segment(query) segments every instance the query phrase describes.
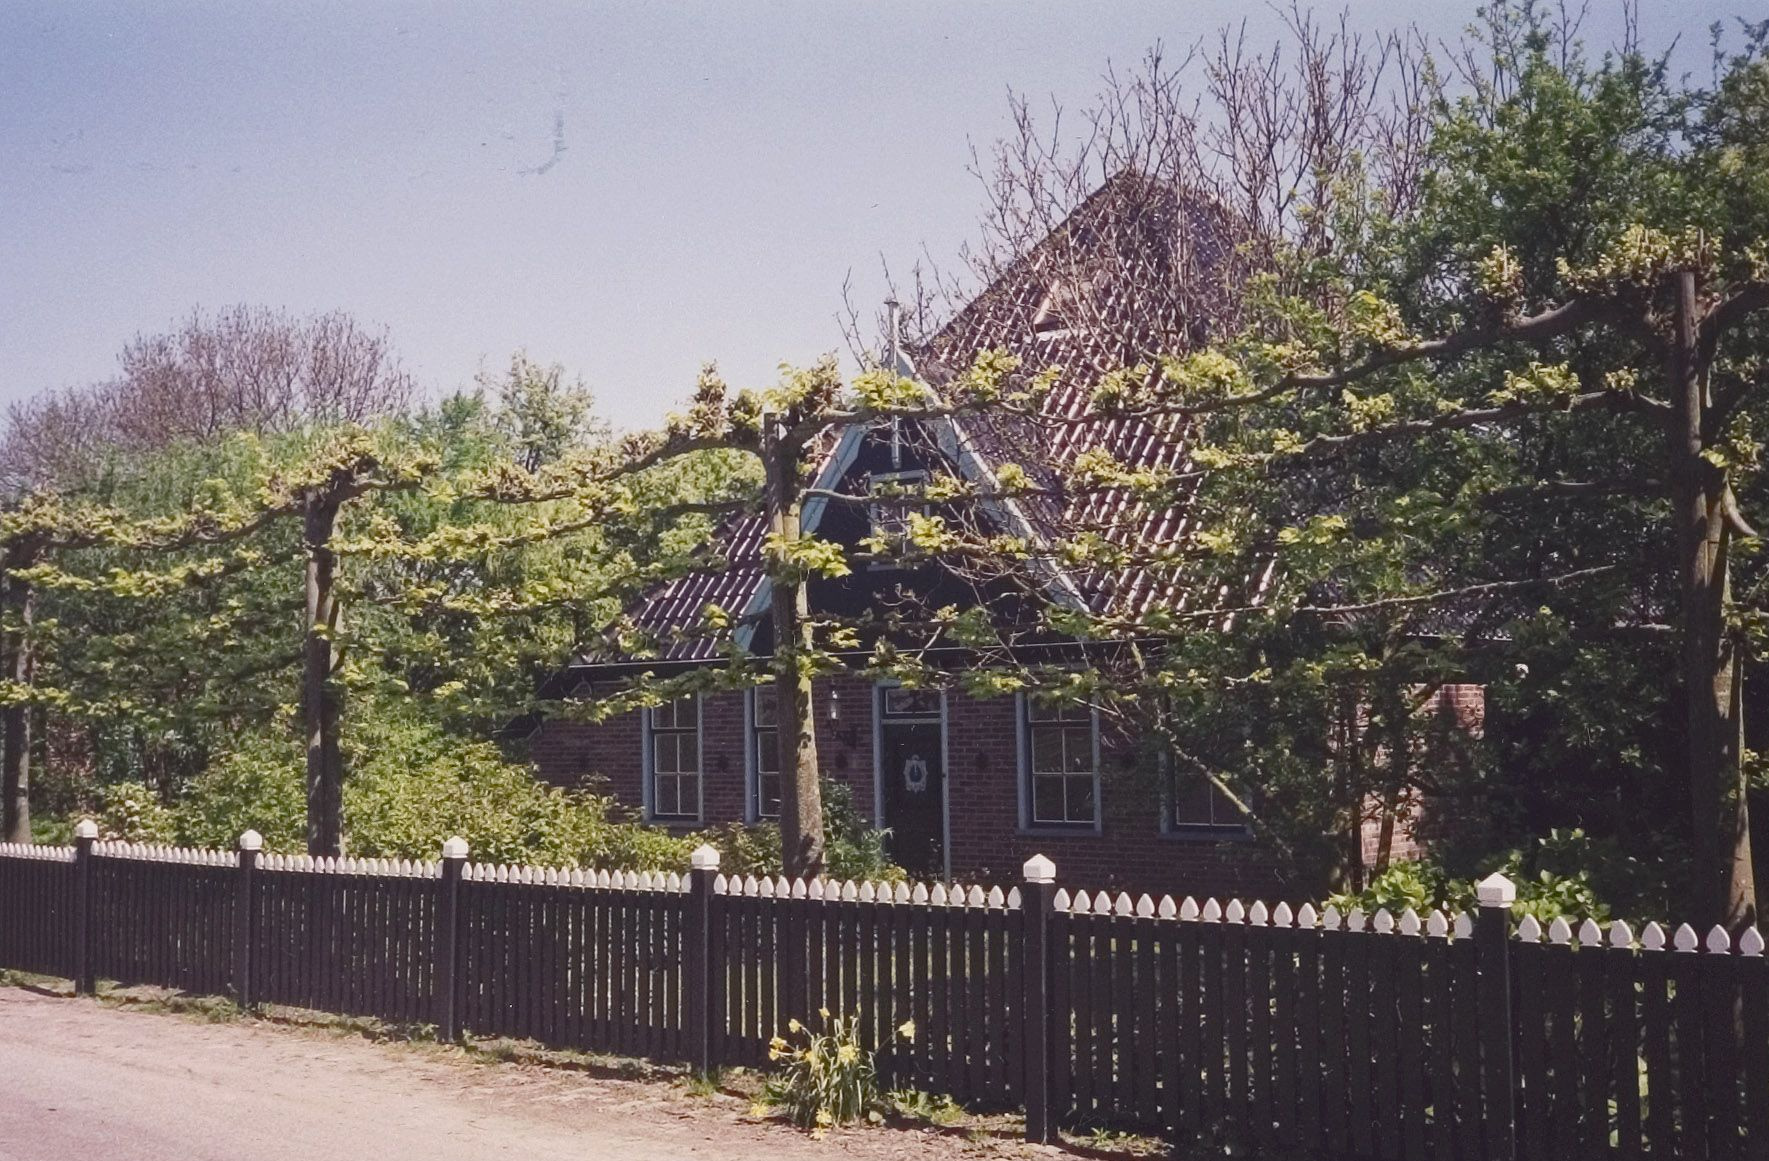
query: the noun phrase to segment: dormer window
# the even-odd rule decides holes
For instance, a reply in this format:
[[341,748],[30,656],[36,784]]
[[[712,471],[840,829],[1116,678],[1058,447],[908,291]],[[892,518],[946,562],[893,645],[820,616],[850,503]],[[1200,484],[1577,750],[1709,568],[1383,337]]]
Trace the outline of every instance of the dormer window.
[[1067,336],[1073,331],[1063,308],[1065,303],[1072,302],[1075,296],[1072,290],[1066,284],[1058,283],[1048,289],[1034,313],[1031,323],[1033,335],[1042,340],[1056,340]]

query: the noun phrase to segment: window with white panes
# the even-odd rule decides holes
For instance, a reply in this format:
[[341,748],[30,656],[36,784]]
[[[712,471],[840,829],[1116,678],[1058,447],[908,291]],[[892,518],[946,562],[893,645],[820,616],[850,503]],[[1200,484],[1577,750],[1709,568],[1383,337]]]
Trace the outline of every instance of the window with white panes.
[[1093,707],[1085,704],[1049,702],[1035,697],[1025,698],[1023,747],[1028,823],[1035,827],[1097,828],[1099,821],[1099,745],[1097,717]]
[[780,817],[781,801],[781,773],[776,689],[772,686],[756,687],[751,691],[749,753],[753,782],[752,793],[755,813],[758,818],[771,819]]
[[659,821],[698,821],[701,810],[700,778],[701,774],[700,706],[698,697],[690,695],[646,710],[646,746],[650,792],[650,816]]
[[1172,777],[1168,793],[1167,829],[1171,834],[1222,838],[1243,836],[1249,833],[1247,817],[1227,794],[1204,774],[1179,772]]

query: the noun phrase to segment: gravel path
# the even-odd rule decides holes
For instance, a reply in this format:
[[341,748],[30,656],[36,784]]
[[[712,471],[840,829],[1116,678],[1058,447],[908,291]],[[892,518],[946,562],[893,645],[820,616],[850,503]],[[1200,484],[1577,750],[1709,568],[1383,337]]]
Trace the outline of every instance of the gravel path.
[[494,1064],[439,1046],[372,1042],[354,1034],[253,1021],[206,1022],[188,1015],[130,1010],[13,987],[0,987],[0,1158],[9,1161],[128,1158],[132,1161],[330,1161],[437,1161],[713,1158],[723,1161],[776,1161],[837,1155],[861,1159],[1060,1158],[1074,1155],[992,1135],[976,1141],[959,1132],[912,1129],[853,1130],[817,1142],[785,1126],[747,1121],[747,1103],[734,1095],[697,1096],[669,1080],[625,1080],[519,1064]]

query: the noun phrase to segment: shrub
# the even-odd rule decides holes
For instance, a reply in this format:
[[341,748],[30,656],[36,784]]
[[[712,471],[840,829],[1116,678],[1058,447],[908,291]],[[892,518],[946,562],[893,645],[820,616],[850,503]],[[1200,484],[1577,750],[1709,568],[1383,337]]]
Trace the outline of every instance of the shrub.
[[[871,826],[855,805],[851,786],[825,778],[821,785],[824,815],[826,875],[837,880],[897,881],[905,877],[902,869],[891,861],[885,849],[886,831]],[[782,843],[778,825],[770,822],[755,825],[727,824],[710,830],[704,838],[721,851],[721,869],[731,875],[779,875],[782,867]]]
[[1487,861],[1484,873],[1470,878],[1454,878],[1439,865],[1427,860],[1394,863],[1370,880],[1362,892],[1337,894],[1327,901],[1344,912],[1359,907],[1367,913],[1384,908],[1397,915],[1409,907],[1421,913],[1430,909],[1469,910],[1475,906],[1475,881],[1496,870],[1512,880],[1518,891],[1511,913],[1518,918],[1531,914],[1544,924],[1557,916],[1588,917],[1603,923],[1611,917],[1611,910],[1594,885],[1594,875],[1617,865],[1621,857],[1592,842],[1581,829],[1557,829],[1527,847],[1515,849]]
[[[630,822],[609,798],[552,787],[536,780],[527,766],[509,761],[490,743],[456,737],[406,708],[369,703],[359,708],[345,746],[349,774],[344,783],[344,835],[350,853],[375,857],[434,859],[444,839],[456,834],[466,838],[475,861],[633,869],[684,869],[697,839]],[[254,739],[222,757],[197,778],[175,811],[179,841],[209,847],[230,848],[244,829],[258,829],[270,850],[299,851],[305,843],[305,760],[296,740]]]
[[125,782],[105,787],[102,794],[102,809],[97,820],[101,836],[106,839],[149,844],[171,844],[178,840],[173,812],[164,806],[153,789],[141,783]]
[[[819,1009],[824,1030],[815,1033],[795,1019],[789,1021],[787,1037],[776,1036],[770,1043],[769,1059],[784,1062],[778,1073],[769,1080],[758,1112],[771,1107],[783,1109],[791,1122],[819,1134],[831,1127],[864,1120],[881,1121],[883,1104],[878,1090],[874,1052],[860,1042],[858,1022],[854,1017],[832,1017],[828,1009]],[[911,1021],[898,1029],[901,1036],[912,1039],[915,1029]]]

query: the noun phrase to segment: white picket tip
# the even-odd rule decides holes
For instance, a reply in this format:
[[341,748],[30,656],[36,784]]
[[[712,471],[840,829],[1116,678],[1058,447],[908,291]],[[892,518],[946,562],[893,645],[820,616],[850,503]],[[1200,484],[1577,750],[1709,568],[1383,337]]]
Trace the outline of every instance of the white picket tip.
[[1731,937],[1724,927],[1716,924],[1709,932],[1706,942],[1707,952],[1714,954],[1730,954],[1732,947]]
[[1539,943],[1542,936],[1542,928],[1538,920],[1532,915],[1526,915],[1519,924],[1517,930],[1517,937],[1520,942],[1529,943]]
[[1391,934],[1395,925],[1394,916],[1385,908],[1379,908],[1374,917],[1373,924],[1375,931],[1380,934]]
[[1172,920],[1179,918],[1179,908],[1170,895],[1163,895],[1157,906],[1157,914],[1159,918]]
[[1697,948],[1699,941],[1697,934],[1691,926],[1686,923],[1678,927],[1674,936],[1674,944],[1677,952],[1686,953],[1693,953]]
[[1579,928],[1578,941],[1581,946],[1593,948],[1603,946],[1603,936],[1601,930],[1595,921],[1587,917]]
[[1666,936],[1663,927],[1655,921],[1649,921],[1641,935],[1641,944],[1643,949],[1651,951],[1662,951],[1666,945]]
[[1138,899],[1136,905],[1136,915],[1141,918],[1153,918],[1155,914],[1155,903],[1148,894],[1144,893]]
[[1763,956],[1765,949],[1765,941],[1763,935],[1755,926],[1745,928],[1738,941],[1738,949],[1741,955],[1754,957]]
[[1314,930],[1319,924],[1319,916],[1312,903],[1305,902],[1297,911],[1296,922],[1299,929]]
[[1269,912],[1263,901],[1255,900],[1247,910],[1247,922],[1253,926],[1268,926]]
[[1399,921],[1399,929],[1402,934],[1408,936],[1416,936],[1420,934],[1421,926],[1421,921],[1415,909],[1410,906],[1403,911]]
[[1620,949],[1631,949],[1634,942],[1634,935],[1629,925],[1625,921],[1617,920],[1610,925],[1609,934],[1609,942],[1612,947]]

